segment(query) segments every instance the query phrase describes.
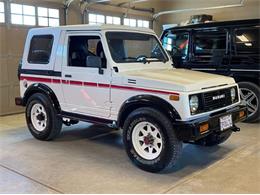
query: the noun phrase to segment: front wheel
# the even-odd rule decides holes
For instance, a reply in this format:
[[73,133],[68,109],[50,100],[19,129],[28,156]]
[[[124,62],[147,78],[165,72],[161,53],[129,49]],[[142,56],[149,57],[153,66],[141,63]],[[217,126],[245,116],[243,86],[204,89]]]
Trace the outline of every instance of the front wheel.
[[57,112],[49,98],[43,94],[39,93],[36,93],[30,97],[27,103],[26,110],[26,119],[27,125],[31,133],[36,139],[43,140],[50,140],[56,138],[60,133],[62,126],[62,120],[58,115],[57,117]]
[[181,153],[182,147],[182,142],[178,140],[176,136],[172,125],[170,120],[164,115],[160,112],[154,109],[145,107],[136,110],[131,113],[126,120],[123,129],[123,138],[127,153],[129,157],[135,165],[142,169],[146,171],[153,172],[157,172],[171,168],[175,165]]

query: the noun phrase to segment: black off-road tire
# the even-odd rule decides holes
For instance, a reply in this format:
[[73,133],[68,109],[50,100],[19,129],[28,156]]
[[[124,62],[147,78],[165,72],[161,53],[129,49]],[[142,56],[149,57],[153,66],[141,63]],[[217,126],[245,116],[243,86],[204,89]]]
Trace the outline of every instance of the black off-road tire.
[[221,136],[216,133],[213,133],[195,142],[195,144],[203,146],[213,146],[218,145],[224,142],[231,136],[232,132],[232,130],[227,130],[229,131],[224,132]]
[[252,116],[250,116],[243,121],[243,122],[247,123],[251,123],[258,122],[260,119],[260,90],[259,86],[256,85],[256,84],[249,82],[240,82],[238,83],[240,88],[244,88],[249,90],[253,92],[256,95],[258,103],[257,110]]
[[[155,109],[146,107],[141,108],[137,109],[130,114],[127,118],[124,124],[123,129],[123,139],[127,154],[131,160],[135,165],[143,170],[151,172],[156,172],[165,171],[173,167],[176,163],[181,153],[182,149],[182,142],[177,139],[174,129],[170,120],[162,113]],[[132,139],[132,135],[134,127],[141,122],[147,122],[151,123],[158,128],[159,131],[162,136],[162,149],[158,157],[154,159],[150,160],[145,159],[140,156],[136,151],[133,145]]]
[[[60,134],[62,127],[62,118],[57,115],[57,111],[54,107],[51,99],[50,99],[45,95],[41,93],[34,93],[29,99],[26,106],[26,113],[25,111],[27,125],[31,133],[35,138],[40,140],[45,141],[51,140],[55,138]],[[41,104],[44,108],[46,112],[47,118],[47,124],[43,131],[37,131],[33,124],[31,120],[31,113],[32,107],[36,104]]]

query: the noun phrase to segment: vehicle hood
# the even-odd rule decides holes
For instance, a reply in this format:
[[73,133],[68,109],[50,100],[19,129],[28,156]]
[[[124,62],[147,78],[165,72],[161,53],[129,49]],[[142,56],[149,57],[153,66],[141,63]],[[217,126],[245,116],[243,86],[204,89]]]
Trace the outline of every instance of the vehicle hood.
[[187,91],[185,92],[195,91],[207,88],[212,88],[224,85],[234,84],[235,83],[234,79],[230,77],[212,74],[184,69],[179,69],[172,68],[168,69],[150,69],[130,71],[124,71],[123,73],[127,79],[136,79],[136,85],[139,86],[151,88],[163,89],[181,91]]

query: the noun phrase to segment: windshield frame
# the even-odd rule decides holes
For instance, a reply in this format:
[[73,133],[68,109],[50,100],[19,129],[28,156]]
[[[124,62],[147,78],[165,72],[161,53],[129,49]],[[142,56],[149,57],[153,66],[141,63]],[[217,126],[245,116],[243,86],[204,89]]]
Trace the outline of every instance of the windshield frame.
[[109,44],[109,40],[108,35],[110,33],[131,33],[147,35],[152,36],[154,39],[155,37],[156,42],[160,48],[165,59],[165,61],[163,60],[157,59],[159,60],[147,60],[146,62],[150,63],[153,62],[169,62],[169,60],[170,60],[168,55],[164,48],[163,48],[161,43],[157,36],[155,34],[143,32],[133,31],[120,31],[116,30],[118,31],[109,31],[105,32],[106,42],[107,42],[108,50],[110,54],[111,58],[112,59],[114,63],[118,64],[135,63],[140,63],[144,64],[144,61],[119,61],[121,62],[116,61],[112,55]]

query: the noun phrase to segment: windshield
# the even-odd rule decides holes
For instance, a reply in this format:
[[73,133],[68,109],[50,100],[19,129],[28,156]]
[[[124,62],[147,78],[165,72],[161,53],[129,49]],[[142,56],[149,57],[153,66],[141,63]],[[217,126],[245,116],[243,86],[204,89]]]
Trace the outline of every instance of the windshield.
[[161,61],[166,62],[168,59],[166,54],[159,42],[154,35],[144,34],[140,33],[124,32],[107,32],[106,34],[107,40],[111,55],[113,59],[116,63],[120,63],[139,62],[144,63],[148,62],[148,63],[157,61]]

